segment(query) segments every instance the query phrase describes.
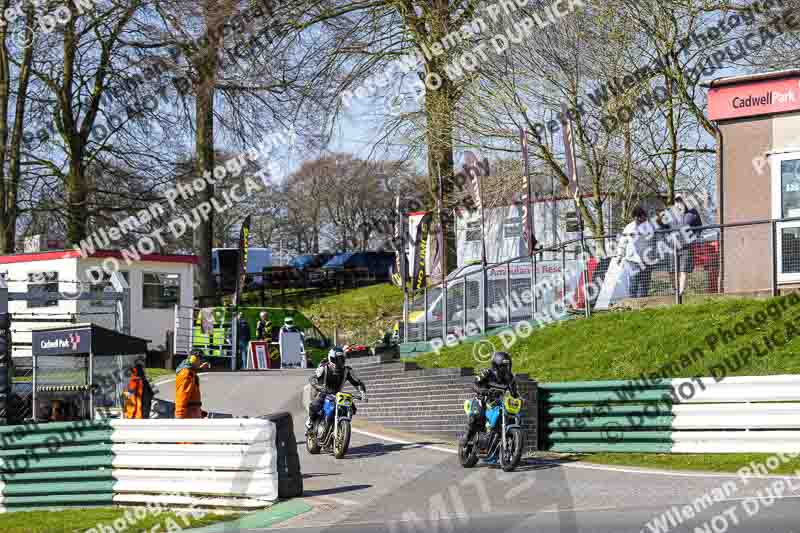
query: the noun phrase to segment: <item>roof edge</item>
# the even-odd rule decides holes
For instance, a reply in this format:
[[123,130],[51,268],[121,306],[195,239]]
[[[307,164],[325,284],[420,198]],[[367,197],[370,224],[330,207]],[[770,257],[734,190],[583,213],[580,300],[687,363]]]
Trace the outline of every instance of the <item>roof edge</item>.
[[744,84],[750,82],[771,80],[787,78],[796,76],[800,76],[800,69],[785,69],[785,70],[743,75],[722,77],[702,82],[699,85],[706,88],[713,88],[725,86]]
[[[121,250],[97,250],[87,256],[83,256],[82,251],[75,249],[66,249],[64,250],[50,250],[34,252],[0,255],[0,264],[7,264],[50,260],[78,258],[95,258],[99,259],[111,257],[119,259],[123,258]],[[182,263],[199,264],[199,257],[195,255],[171,254],[141,254],[139,261],[165,262],[168,263]]]

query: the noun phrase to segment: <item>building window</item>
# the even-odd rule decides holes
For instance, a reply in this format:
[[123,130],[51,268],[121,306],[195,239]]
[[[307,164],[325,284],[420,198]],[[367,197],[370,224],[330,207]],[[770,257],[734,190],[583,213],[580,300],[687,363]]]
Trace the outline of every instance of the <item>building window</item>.
[[503,234],[504,238],[516,238],[521,236],[523,227],[522,224],[522,217],[512,217],[505,219],[503,227]]
[[35,272],[27,274],[27,290],[29,297],[27,304],[27,308],[36,308],[58,306],[59,300],[59,291],[58,272]]
[[467,223],[466,228],[466,242],[475,242],[481,240],[481,230],[479,221],[473,221]]
[[780,174],[781,172],[782,203],[782,218],[794,218],[800,216],[800,160],[785,160],[781,161]]
[[566,226],[566,232],[571,233],[579,232],[581,228],[580,227],[580,219],[577,211],[568,211],[565,216]]
[[[98,297],[107,292],[113,292],[113,285],[110,280],[111,276],[108,272],[103,272],[103,280],[89,282],[89,289],[92,296]],[[111,307],[115,306],[116,301],[110,300],[99,299],[95,300],[91,300],[89,305],[96,307]],[[119,272],[128,284],[130,286],[129,272],[125,271],[121,271]]]
[[153,309],[163,309],[170,308],[179,303],[180,295],[180,274],[154,273],[143,273],[143,307]]

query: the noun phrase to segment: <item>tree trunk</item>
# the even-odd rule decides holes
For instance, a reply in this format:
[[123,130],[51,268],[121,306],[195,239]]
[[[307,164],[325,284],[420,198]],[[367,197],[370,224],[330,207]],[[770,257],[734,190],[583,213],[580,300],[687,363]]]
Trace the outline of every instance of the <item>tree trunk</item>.
[[[198,175],[202,176],[206,171],[213,172],[214,164],[213,115],[213,101],[214,87],[213,83],[201,83],[197,86],[196,101],[196,158]],[[208,296],[213,294],[212,269],[211,260],[213,244],[213,208],[194,230],[194,248],[199,258],[198,266],[196,272],[199,295]],[[209,183],[206,188],[198,193],[198,205],[206,202],[210,202],[214,194],[214,186]]]
[[[14,248],[13,242],[9,243],[7,239],[9,228],[13,223],[9,215],[14,206],[9,202],[5,172],[5,168],[8,134],[8,112],[10,88],[10,73],[7,43],[8,25],[3,25],[0,29],[0,253],[12,253]],[[2,0],[0,4],[0,11],[5,12],[9,4],[8,0]]]
[[[21,66],[16,99],[15,116],[9,156],[9,177],[5,197],[6,207],[4,211],[2,233],[0,237],[0,253],[14,253],[15,249],[17,216],[18,212],[17,203],[18,188],[21,180],[21,147],[23,142],[26,105],[33,55],[33,46],[28,46],[25,50]],[[31,42],[34,37],[33,31],[35,20],[35,13],[32,6],[28,5],[26,11],[26,42]]]
[[72,159],[68,176],[67,177],[67,245],[79,245],[81,241],[87,237],[87,233],[88,189],[86,179],[84,174],[83,157],[79,154],[75,154]]
[[[425,90],[425,110],[427,122],[427,131],[428,159],[427,163],[431,186],[431,191],[434,196],[438,195],[439,189],[439,179],[443,180],[442,185],[442,191],[444,203],[443,210],[456,187],[454,168],[453,145],[453,119],[456,102],[455,88],[442,70],[441,76],[442,84],[438,90]],[[445,263],[444,267],[447,271],[455,267],[457,263],[455,224],[446,224],[444,229],[445,237]],[[429,64],[426,70],[435,73],[435,67]],[[451,217],[443,217],[446,222]],[[446,277],[448,272],[441,273]]]
[[667,89],[667,108],[668,118],[667,116],[668,132],[670,141],[671,153],[669,173],[667,177],[667,204],[670,205],[673,203],[675,196],[675,181],[677,173],[679,143],[678,132],[676,126],[676,120],[674,112],[672,86],[665,78],[665,85]]
[[[195,89],[196,97],[196,134],[195,139],[198,176],[202,176],[207,172],[214,173],[214,101],[217,67],[217,54],[219,47],[219,33],[208,31],[209,41],[207,50],[198,60],[197,68],[198,78]],[[196,273],[197,287],[200,295],[209,296],[213,294],[212,266],[211,261],[213,242],[213,208],[194,230],[193,241],[195,252],[199,257]],[[198,194],[198,203],[210,203],[214,195],[214,187],[210,184]],[[214,15],[210,6],[206,4],[205,12],[206,28],[215,28]]]

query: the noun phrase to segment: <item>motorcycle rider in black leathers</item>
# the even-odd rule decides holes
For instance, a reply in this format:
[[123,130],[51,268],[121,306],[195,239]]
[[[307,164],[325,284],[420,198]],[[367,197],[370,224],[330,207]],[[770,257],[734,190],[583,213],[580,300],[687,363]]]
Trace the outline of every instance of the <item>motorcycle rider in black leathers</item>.
[[510,355],[505,352],[495,352],[492,357],[491,367],[481,371],[472,386],[479,400],[479,410],[477,414],[472,414],[469,419],[469,426],[468,431],[464,438],[464,443],[468,443],[483,427],[486,423],[485,416],[486,405],[488,401],[500,397],[505,391],[509,391],[514,398],[519,398],[516,384],[512,369],[512,361]]
[[336,346],[329,351],[327,360],[321,362],[319,366],[309,380],[314,393],[308,408],[308,417],[306,421],[306,430],[310,430],[320,413],[326,396],[330,394],[334,395],[342,390],[347,381],[354,387],[360,390],[362,395],[362,401],[367,402],[365,385],[355,375],[351,367],[345,364],[346,357],[342,348]]

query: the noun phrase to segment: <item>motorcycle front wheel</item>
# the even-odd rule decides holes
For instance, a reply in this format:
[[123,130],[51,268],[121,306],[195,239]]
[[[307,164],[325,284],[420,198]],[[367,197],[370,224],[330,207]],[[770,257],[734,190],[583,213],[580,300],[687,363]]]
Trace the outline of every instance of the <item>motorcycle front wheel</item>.
[[506,439],[507,446],[505,450],[501,450],[501,466],[504,472],[512,472],[519,464],[524,446],[524,435],[521,428],[512,428],[507,430]]
[[351,430],[349,420],[343,420],[339,422],[340,428],[339,426],[338,438],[335,439],[334,448],[334,455],[336,459],[342,459],[345,455],[348,449],[350,440]]
[[476,437],[473,437],[472,442],[468,443],[462,438],[459,442],[458,452],[460,464],[465,468],[470,468],[474,467],[478,460],[478,453],[476,441]]
[[317,428],[313,427],[306,435],[306,443],[307,451],[311,454],[320,454],[320,446],[317,437]]

